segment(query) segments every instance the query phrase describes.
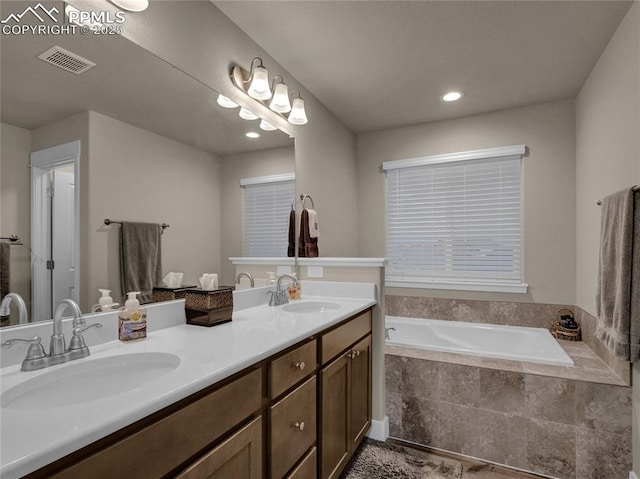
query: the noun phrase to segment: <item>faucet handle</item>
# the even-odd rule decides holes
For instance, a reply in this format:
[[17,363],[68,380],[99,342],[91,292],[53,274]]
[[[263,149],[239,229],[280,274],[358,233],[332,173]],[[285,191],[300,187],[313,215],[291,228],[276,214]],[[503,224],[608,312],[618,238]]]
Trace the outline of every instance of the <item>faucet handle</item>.
[[73,335],[71,339],[69,344],[68,351],[78,350],[83,349],[87,347],[82,334],[85,331],[93,327],[99,328],[103,327],[101,323],[94,323],[89,325],[83,326],[79,326],[73,329]]
[[44,349],[41,343],[41,338],[38,336],[34,336],[33,338],[29,339],[16,338],[14,339],[5,340],[1,345],[2,348],[10,348],[14,343],[19,342],[26,342],[30,344],[25,360],[41,359],[46,356]]

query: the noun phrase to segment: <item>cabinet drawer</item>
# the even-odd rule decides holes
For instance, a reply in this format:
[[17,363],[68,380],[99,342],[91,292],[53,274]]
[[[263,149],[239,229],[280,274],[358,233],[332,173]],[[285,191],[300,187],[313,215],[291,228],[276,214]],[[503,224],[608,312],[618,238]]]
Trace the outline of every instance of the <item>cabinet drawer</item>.
[[321,339],[322,355],[322,365],[346,349],[351,345],[371,331],[372,327],[371,323],[372,319],[371,310],[368,310],[341,326],[323,335]]
[[314,376],[307,381],[280,401],[269,408],[270,428],[270,455],[271,459],[270,478],[275,479],[282,478],[286,473],[316,441],[316,377]]
[[275,398],[291,387],[303,378],[316,370],[317,344],[316,340],[312,340],[284,355],[271,361],[269,365],[269,386],[270,398]]
[[107,479],[118,477],[149,479],[162,477],[178,466],[255,412],[260,409],[262,400],[262,369],[256,369],[221,388],[146,427],[103,449],[52,476],[56,478],[78,478]]
[[315,479],[317,476],[317,449],[314,447],[307,455],[303,460],[286,479]]
[[177,479],[262,479],[262,467],[263,463],[262,448],[262,418],[258,417],[231,437],[208,453],[177,476]]

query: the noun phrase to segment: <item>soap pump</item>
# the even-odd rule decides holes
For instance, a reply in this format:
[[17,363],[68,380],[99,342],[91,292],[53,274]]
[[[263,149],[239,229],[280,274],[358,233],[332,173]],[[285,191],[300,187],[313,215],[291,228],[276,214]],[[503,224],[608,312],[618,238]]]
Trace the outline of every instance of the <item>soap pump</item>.
[[128,299],[125,301],[125,306],[119,310],[119,339],[122,341],[131,341],[145,338],[147,334],[146,307],[140,305],[139,301],[136,296],[141,292],[127,292]]
[[103,311],[101,312],[110,311],[119,305],[119,303],[114,303],[113,299],[110,295],[111,290],[105,289],[99,289],[101,296],[98,304],[92,306],[91,311],[94,312]]

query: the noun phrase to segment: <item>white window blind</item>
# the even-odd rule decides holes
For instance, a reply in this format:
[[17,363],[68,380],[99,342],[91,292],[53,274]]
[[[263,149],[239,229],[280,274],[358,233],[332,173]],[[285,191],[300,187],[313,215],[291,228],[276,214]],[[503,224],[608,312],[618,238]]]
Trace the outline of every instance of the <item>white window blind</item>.
[[[387,192],[387,252],[386,285],[399,286],[494,291],[526,292],[522,279],[521,204],[521,157],[525,146],[513,147],[516,154],[507,148],[385,163]],[[503,156],[491,157],[492,152]]]
[[291,210],[291,202],[295,195],[295,176],[290,174],[245,179],[241,180],[241,185],[244,189],[243,249],[243,256],[250,257],[287,257],[289,214]]

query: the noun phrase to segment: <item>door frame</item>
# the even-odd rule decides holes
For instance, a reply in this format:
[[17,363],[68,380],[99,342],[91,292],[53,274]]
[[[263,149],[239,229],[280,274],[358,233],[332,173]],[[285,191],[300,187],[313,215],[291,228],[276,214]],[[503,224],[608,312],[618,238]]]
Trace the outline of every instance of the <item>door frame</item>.
[[75,141],[33,152],[30,156],[31,182],[31,221],[32,277],[31,287],[32,299],[32,318],[37,320],[48,319],[49,311],[51,307],[51,275],[46,266],[51,254],[50,233],[51,226],[47,201],[47,193],[49,171],[63,165],[74,164],[74,205],[73,238],[76,246],[73,253],[73,261],[75,266],[74,277],[74,289],[73,300],[78,302],[80,294],[80,166],[81,141]]

